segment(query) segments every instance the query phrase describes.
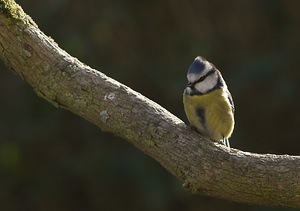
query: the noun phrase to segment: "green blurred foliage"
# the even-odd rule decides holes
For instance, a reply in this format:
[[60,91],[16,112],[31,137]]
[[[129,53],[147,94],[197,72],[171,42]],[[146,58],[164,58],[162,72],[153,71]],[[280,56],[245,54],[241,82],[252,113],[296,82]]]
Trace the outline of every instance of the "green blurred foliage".
[[[286,154],[300,154],[300,144],[298,133],[300,110],[300,72],[298,67],[300,54],[300,1],[288,0],[245,0],[241,1],[193,0],[186,1],[102,0],[16,0],[47,35],[51,36],[65,50],[82,61],[134,89],[160,104],[185,121],[182,103],[182,92],[186,83],[186,70],[196,55],[202,55],[212,62],[221,70],[234,98],[236,109],[236,126],[231,142],[232,147],[252,152]],[[91,210],[174,210],[293,210],[245,205],[191,194],[184,191],[178,181],[155,161],[142,153],[125,141],[110,134],[104,133],[94,126],[70,113],[55,108],[36,96],[28,85],[18,77],[14,75],[1,63],[0,82],[0,210],[52,210],[62,211]]]

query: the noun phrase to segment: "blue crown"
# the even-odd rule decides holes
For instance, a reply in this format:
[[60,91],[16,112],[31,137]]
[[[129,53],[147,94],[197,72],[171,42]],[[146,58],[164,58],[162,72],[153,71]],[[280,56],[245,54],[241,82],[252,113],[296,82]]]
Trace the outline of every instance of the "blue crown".
[[196,57],[194,61],[190,66],[188,70],[188,74],[198,74],[202,72],[205,68],[206,66],[204,62],[205,60],[199,56],[197,57]]

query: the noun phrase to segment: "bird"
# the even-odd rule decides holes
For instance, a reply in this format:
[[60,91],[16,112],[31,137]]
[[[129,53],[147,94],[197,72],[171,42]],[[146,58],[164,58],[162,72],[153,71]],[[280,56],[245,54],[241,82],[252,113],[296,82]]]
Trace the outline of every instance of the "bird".
[[187,76],[188,83],[183,93],[183,101],[185,113],[190,124],[190,126],[205,137],[216,142],[220,142],[227,147],[230,148],[229,138],[230,138],[234,129],[235,120],[234,119],[234,113],[235,109],[231,93],[229,91],[220,71],[211,63],[201,56],[197,56],[188,69]]

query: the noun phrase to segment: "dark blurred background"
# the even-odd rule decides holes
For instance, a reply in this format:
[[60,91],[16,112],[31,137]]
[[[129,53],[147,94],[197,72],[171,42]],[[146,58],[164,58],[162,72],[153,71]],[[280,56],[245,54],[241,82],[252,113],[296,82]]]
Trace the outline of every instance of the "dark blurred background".
[[[165,0],[161,1],[131,0],[16,0],[47,35],[52,37],[62,48],[83,62],[132,88],[158,103],[185,121],[182,102],[182,93],[186,83],[186,70],[197,55],[202,55],[212,62],[221,70],[234,98],[236,109],[236,126],[231,141],[232,147],[251,152],[300,155],[299,127],[300,109],[300,72],[299,68],[300,50],[300,1],[288,0],[255,0],[233,1],[201,0],[177,1]],[[180,183],[155,161],[135,148],[127,142],[110,134],[104,133],[95,126],[66,111],[57,109],[35,95],[30,86],[5,67],[1,61],[0,75],[0,210],[41,210],[45,211],[110,210],[180,211],[213,210],[293,210],[281,208],[269,208],[242,204],[191,194],[183,190]]]

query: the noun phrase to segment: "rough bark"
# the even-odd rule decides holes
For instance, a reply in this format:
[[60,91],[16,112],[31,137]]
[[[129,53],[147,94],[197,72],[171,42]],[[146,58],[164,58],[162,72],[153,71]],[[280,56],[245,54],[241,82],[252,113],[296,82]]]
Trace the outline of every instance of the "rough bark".
[[205,139],[185,125],[182,121],[157,104],[126,86],[108,77],[102,73],[85,65],[59,48],[55,42],[38,29],[37,25],[22,10],[13,0],[0,0],[0,57],[6,65],[31,85],[36,93],[53,105],[70,111],[93,123],[103,130],[122,137],[156,160],[172,174],[178,178],[186,189],[192,192],[239,202],[272,206],[300,207],[300,157],[294,156],[250,153],[228,148]]

